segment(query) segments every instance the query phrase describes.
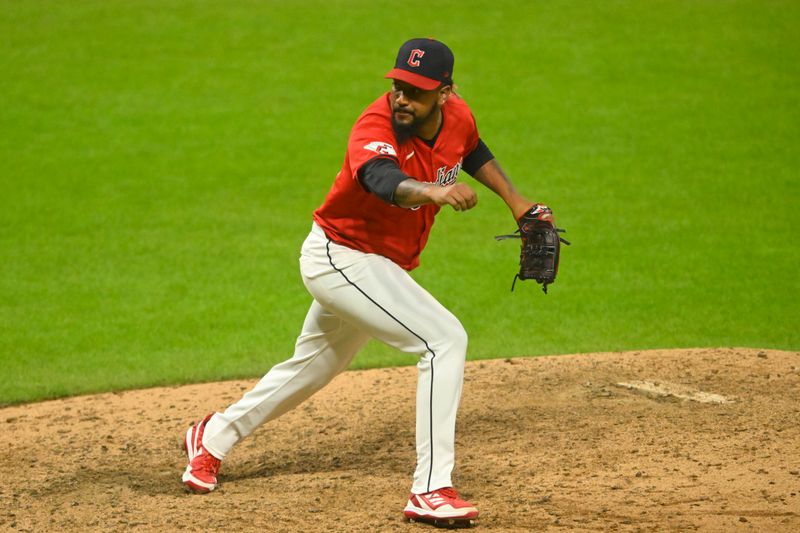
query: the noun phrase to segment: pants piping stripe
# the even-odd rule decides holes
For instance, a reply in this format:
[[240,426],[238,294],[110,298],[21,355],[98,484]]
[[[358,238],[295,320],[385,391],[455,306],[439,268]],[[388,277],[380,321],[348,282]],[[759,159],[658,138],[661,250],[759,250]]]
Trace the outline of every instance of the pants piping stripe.
[[431,457],[426,492],[430,492],[430,484],[432,476],[433,466],[433,455],[434,451],[433,440],[433,395],[434,373],[434,366],[433,362],[436,356],[435,352],[430,348],[426,340],[412,330],[371,297],[347,277],[343,270],[342,270],[335,265],[330,252],[330,239],[328,239],[326,245],[326,250],[330,265],[339,273],[342,275],[346,282],[357,290],[372,303],[380,309],[393,320],[421,341],[424,345],[427,351],[431,353],[431,381],[429,399],[429,423],[430,451]]

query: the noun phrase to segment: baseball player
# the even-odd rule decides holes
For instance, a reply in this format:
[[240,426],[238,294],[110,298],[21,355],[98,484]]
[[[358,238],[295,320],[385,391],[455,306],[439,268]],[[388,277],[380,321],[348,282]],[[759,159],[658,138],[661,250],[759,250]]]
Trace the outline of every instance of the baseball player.
[[430,39],[411,39],[401,46],[394,67],[385,77],[392,81],[391,89],[368,106],[352,127],[343,165],[322,205],[314,213],[311,231],[302,246],[299,271],[313,299],[291,358],[273,367],[250,391],[223,412],[210,414],[187,430],[184,443],[190,461],[181,480],[193,492],[207,492],[215,489],[220,463],[235,445],[262,424],[276,418],[299,405],[344,370],[370,337],[418,357],[418,382],[416,396],[416,467],[404,515],[409,519],[449,526],[471,525],[479,514],[475,506],[460,498],[452,485],[456,416],[461,394],[468,336],[458,319],[407,274],[417,266],[436,215],[443,205],[462,212],[474,208],[478,199],[472,187],[456,180],[462,169],[502,198],[517,221],[533,204],[517,192],[479,135],[470,107],[453,91],[453,53],[444,43]]

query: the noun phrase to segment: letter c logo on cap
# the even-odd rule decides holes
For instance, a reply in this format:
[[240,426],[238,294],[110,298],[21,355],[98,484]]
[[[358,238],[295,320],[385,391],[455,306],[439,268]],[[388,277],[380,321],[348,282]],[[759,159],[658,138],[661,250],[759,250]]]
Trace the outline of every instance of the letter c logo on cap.
[[407,64],[412,67],[420,67],[420,58],[424,57],[425,51],[418,49],[412,50],[408,59]]

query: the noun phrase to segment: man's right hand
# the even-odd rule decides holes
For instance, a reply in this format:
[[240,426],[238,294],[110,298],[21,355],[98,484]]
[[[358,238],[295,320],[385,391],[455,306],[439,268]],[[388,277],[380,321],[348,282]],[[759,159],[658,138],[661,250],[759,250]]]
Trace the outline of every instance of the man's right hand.
[[446,186],[438,186],[432,183],[421,182],[410,177],[399,184],[394,193],[393,200],[396,205],[406,208],[410,208],[426,204],[434,204],[438,206],[451,205],[455,211],[463,211],[473,208],[477,203],[477,195],[474,190],[464,183],[457,183]]
[[455,184],[442,187],[434,185],[430,185],[427,192],[432,202],[438,206],[451,205],[455,211],[466,211],[476,206],[478,198],[474,190],[464,183],[455,183]]

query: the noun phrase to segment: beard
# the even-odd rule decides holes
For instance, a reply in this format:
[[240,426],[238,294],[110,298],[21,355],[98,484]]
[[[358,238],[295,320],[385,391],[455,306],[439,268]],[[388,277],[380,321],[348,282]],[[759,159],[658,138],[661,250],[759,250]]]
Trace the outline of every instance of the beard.
[[405,124],[397,122],[394,111],[391,116],[391,122],[394,133],[398,143],[402,145],[413,137],[416,133],[418,129],[418,125],[416,123],[416,115],[411,123]]
[[[391,116],[391,124],[398,144],[403,144],[416,135],[423,124],[438,112],[440,106],[436,103],[426,116],[422,117],[418,117],[411,109],[393,108]],[[397,121],[395,112],[402,111],[411,114],[413,120],[409,123],[401,123]]]

